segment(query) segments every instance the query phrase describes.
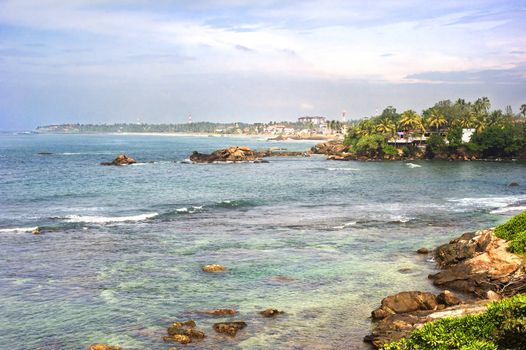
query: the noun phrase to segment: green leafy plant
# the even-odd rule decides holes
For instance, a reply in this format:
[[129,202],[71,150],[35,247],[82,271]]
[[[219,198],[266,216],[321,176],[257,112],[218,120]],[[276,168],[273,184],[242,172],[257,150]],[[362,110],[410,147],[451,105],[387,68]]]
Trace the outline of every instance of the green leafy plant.
[[510,244],[509,247],[509,251],[513,253],[520,254],[526,254],[526,231],[522,231],[514,235],[513,239]]
[[495,230],[495,235],[506,240],[513,240],[516,234],[521,232],[526,231],[526,211],[522,212],[522,213],[515,216],[505,223],[499,226]]

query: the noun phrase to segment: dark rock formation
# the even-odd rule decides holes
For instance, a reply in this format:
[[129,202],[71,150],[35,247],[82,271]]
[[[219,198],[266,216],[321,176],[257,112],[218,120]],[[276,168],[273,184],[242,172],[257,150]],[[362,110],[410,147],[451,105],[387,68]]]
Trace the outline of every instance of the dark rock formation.
[[183,322],[175,322],[169,327],[167,329],[168,336],[164,336],[163,339],[165,341],[173,341],[178,342],[182,344],[187,344],[191,342],[196,339],[202,339],[205,337],[205,333],[201,330],[195,329],[196,325],[195,321],[190,320]]
[[213,329],[217,332],[219,333],[223,333],[227,334],[231,336],[235,336],[239,330],[240,330],[246,327],[247,325],[245,322],[241,321],[234,321],[232,322],[226,322],[216,323],[213,325]]
[[104,162],[100,163],[101,165],[110,166],[112,165],[117,166],[128,165],[136,163],[136,160],[124,154],[120,154],[111,162]]
[[190,157],[190,160],[194,163],[203,163],[226,162],[249,162],[258,160],[262,160],[261,159],[260,155],[256,152],[245,146],[235,146],[224,149],[215,151],[210,154],[204,154],[194,151]]
[[462,302],[455,294],[447,290],[443,291],[437,295],[437,302],[446,306],[452,306],[461,304]]
[[512,182],[507,186],[511,187],[515,187],[519,186],[519,183],[515,182]]
[[427,254],[429,253],[429,249],[424,247],[420,248],[417,251],[418,254]]
[[276,309],[269,308],[258,313],[261,315],[268,318],[278,316],[276,315],[284,314],[284,312]]

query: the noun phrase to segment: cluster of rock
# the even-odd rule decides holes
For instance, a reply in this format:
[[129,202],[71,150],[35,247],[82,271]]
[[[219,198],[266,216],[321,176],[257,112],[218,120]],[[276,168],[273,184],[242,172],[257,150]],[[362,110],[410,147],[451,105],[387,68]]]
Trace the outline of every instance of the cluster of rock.
[[329,141],[327,142],[319,143],[312,147],[310,151],[315,154],[334,155],[343,156],[346,154],[344,153],[348,151],[348,146],[346,146],[340,141]]
[[119,166],[128,165],[136,163],[136,160],[124,154],[120,154],[111,162],[104,162],[100,163],[101,165],[108,166]]
[[442,271],[429,277],[436,286],[453,289],[457,291],[474,294],[480,297],[486,297],[488,291],[506,294],[507,289],[513,290],[513,284],[526,280],[526,269],[524,260],[520,257],[507,251],[508,242],[495,236],[492,229],[470,233],[466,233],[448,243],[436,248],[435,258]]
[[425,323],[446,317],[458,317],[473,314],[477,314],[482,313],[485,309],[486,301],[467,304],[463,304],[457,296],[451,292],[446,290],[437,295],[426,292],[412,291],[402,292],[395,295],[389,296],[383,299],[380,307],[372,312],[372,317],[375,322],[372,332],[364,338],[364,341],[369,342],[378,349],[386,344],[399,340],[410,335],[412,331],[421,328]]
[[[412,331],[421,327],[427,322],[446,317],[457,317],[484,312],[487,303],[492,300],[498,300],[503,296],[507,296],[526,291],[526,269],[524,259],[507,251],[508,242],[495,236],[492,229],[471,233],[466,233],[444,245],[438,247],[434,253],[437,264],[441,271],[429,277],[437,287],[450,289],[464,293],[470,301],[466,303],[462,302],[456,295],[446,290],[437,295],[431,293],[412,291],[399,293],[385,298],[381,301],[381,306],[372,312],[372,318],[374,322],[372,333],[363,339],[378,348],[386,344],[408,336]],[[427,254],[427,249],[419,249],[419,254]]]
[[309,154],[305,152],[287,151],[282,151],[276,152],[271,150],[257,151],[245,146],[234,146],[228,148],[217,150],[209,154],[205,154],[194,151],[189,159],[193,163],[213,163],[230,162],[234,163],[239,162],[251,162],[262,163],[267,162],[262,159],[266,157],[283,156],[308,156]]

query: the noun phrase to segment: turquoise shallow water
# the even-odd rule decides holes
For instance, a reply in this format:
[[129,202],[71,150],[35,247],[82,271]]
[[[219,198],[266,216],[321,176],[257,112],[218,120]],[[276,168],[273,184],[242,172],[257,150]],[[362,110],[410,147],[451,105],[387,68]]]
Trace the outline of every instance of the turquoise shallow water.
[[[526,206],[526,164],[517,162],[330,162],[321,157],[271,158],[269,164],[226,164],[192,165],[183,162],[193,150],[208,152],[231,145],[247,145],[255,148],[284,147],[290,150],[304,150],[313,144],[306,142],[271,142],[250,138],[225,138],[125,135],[1,135],[0,146],[0,344],[10,344],[10,349],[81,349],[94,342],[110,342],[128,349],[166,349],[177,344],[162,343],[166,328],[172,321],[193,318],[208,336],[203,342],[183,346],[187,349],[368,349],[361,340],[370,327],[369,313],[385,295],[404,290],[434,290],[425,277],[434,270],[434,264],[413,252],[421,246],[433,247],[465,231],[496,225]],[[234,339],[216,335],[210,325],[227,318],[204,316],[199,311],[223,307],[236,308],[249,326]],[[142,162],[157,161],[126,167],[101,167],[97,163],[110,160],[123,151]],[[230,269],[226,274],[210,275],[200,272],[201,264],[222,263]],[[287,314],[274,320],[262,319],[256,311],[269,307],[286,310]],[[38,225],[45,233],[36,237],[27,231]],[[522,184],[517,187],[507,187],[512,180]]]

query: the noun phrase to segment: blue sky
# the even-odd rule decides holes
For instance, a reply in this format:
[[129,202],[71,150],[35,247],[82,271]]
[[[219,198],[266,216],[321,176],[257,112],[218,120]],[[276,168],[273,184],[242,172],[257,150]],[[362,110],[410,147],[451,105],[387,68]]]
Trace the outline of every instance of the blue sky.
[[423,109],[442,99],[489,97],[497,109],[509,104],[516,110],[526,99],[526,2],[489,0],[469,1],[281,1],[261,0],[252,2],[237,0],[183,1],[68,0],[0,0],[0,130],[30,129],[43,124],[69,122],[184,122],[189,114],[197,121],[251,121],[292,120],[302,115],[324,115],[336,119],[343,109],[353,118],[368,116],[390,104],[401,110],[409,108]]

